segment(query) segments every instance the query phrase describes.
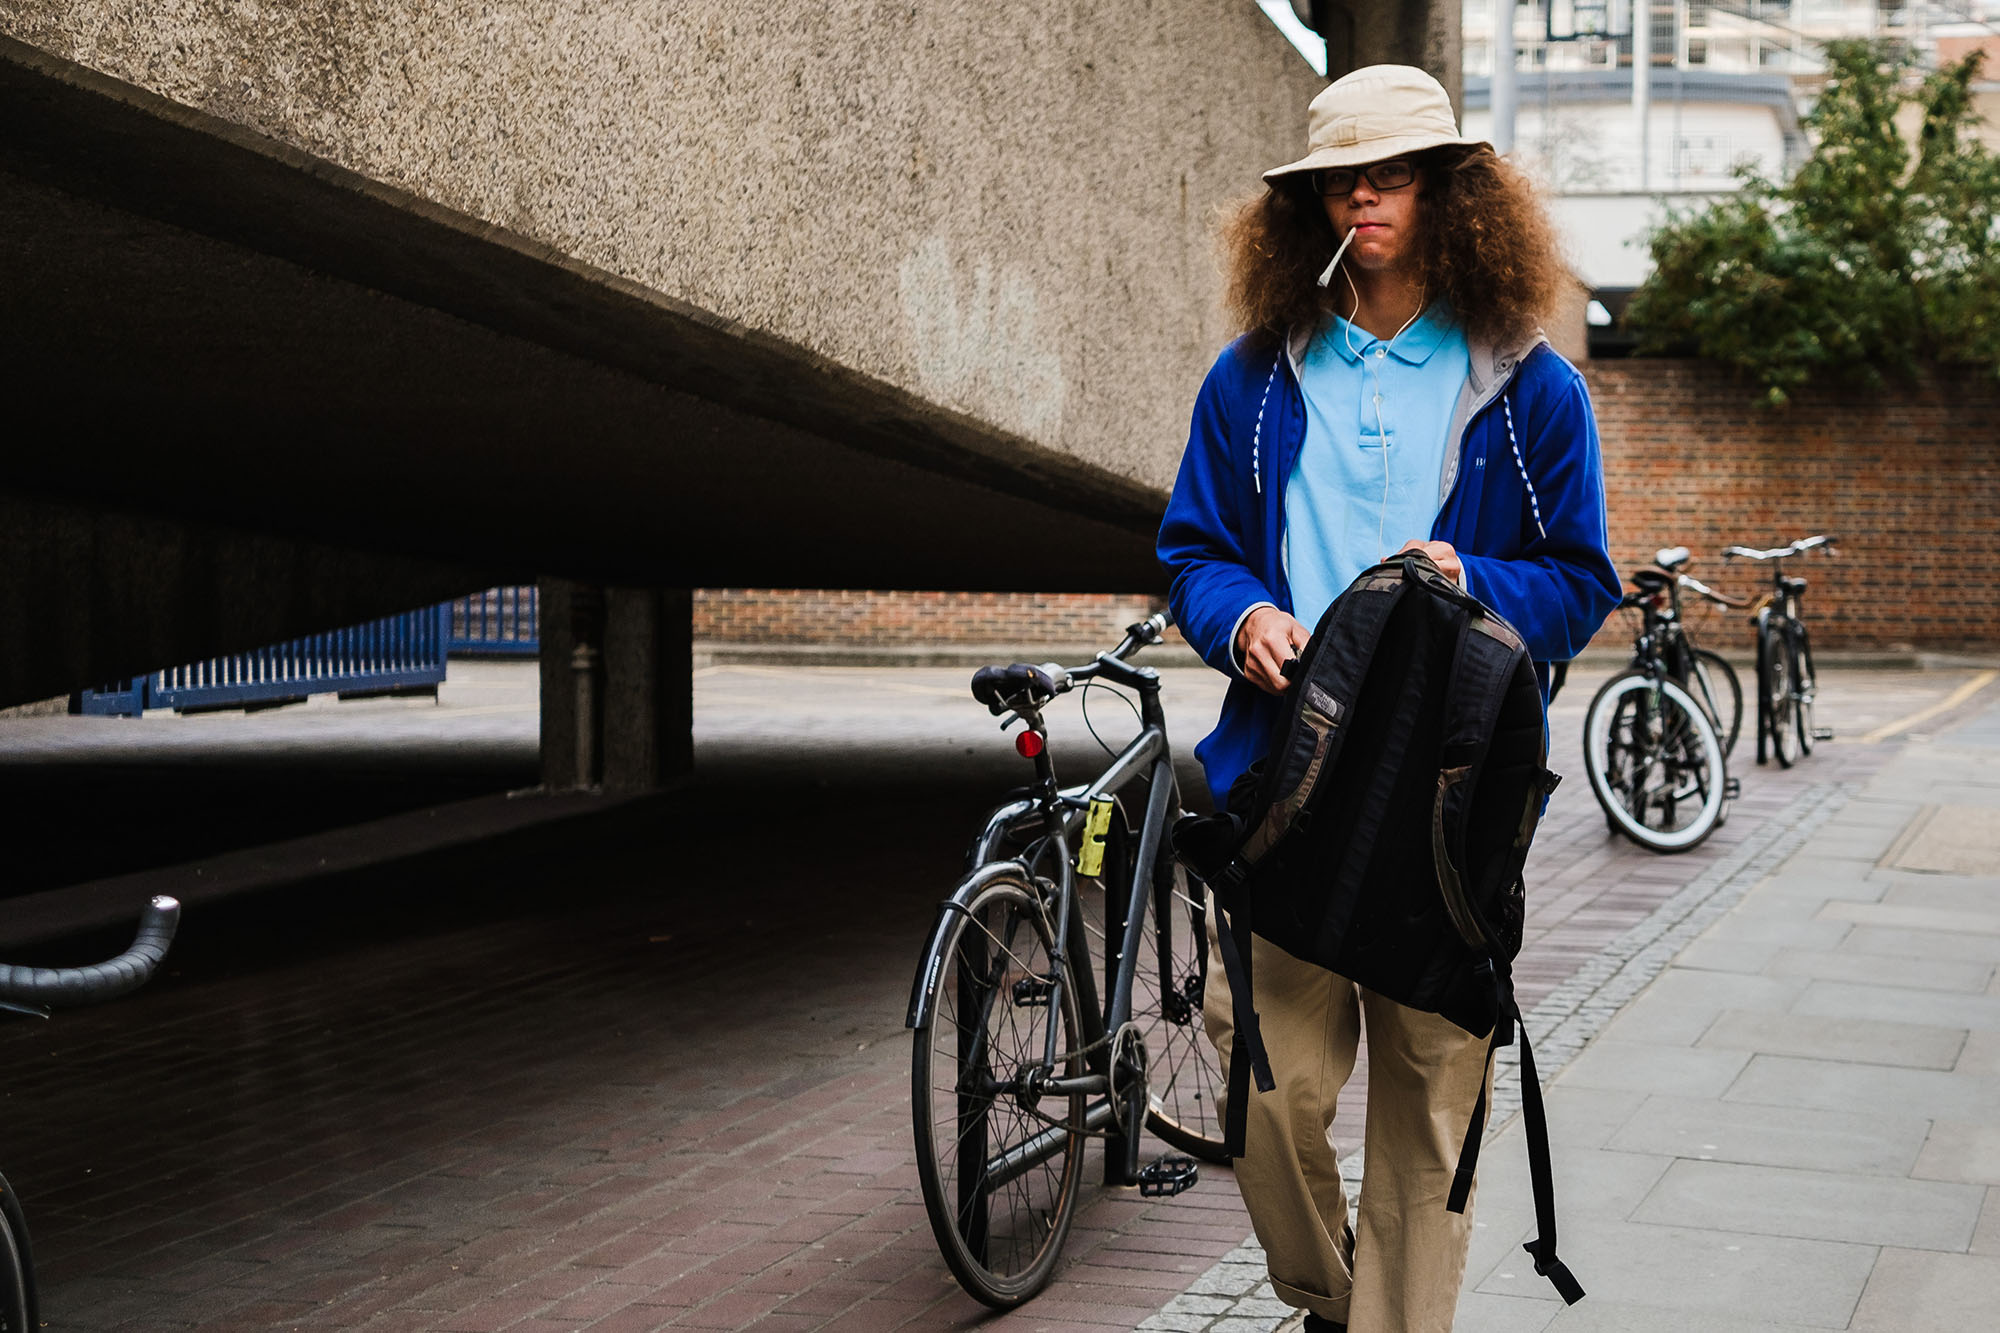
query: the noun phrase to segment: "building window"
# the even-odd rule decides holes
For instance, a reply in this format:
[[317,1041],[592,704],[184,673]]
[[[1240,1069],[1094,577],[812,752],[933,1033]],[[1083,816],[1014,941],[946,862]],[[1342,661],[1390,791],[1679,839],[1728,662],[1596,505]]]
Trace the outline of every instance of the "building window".
[[1706,65],[1708,58],[1708,42],[1703,39],[1690,39],[1687,48],[1687,62],[1691,65]]
[[1704,28],[1708,26],[1709,6],[1705,0],[1689,0],[1687,7],[1687,23],[1690,28]]

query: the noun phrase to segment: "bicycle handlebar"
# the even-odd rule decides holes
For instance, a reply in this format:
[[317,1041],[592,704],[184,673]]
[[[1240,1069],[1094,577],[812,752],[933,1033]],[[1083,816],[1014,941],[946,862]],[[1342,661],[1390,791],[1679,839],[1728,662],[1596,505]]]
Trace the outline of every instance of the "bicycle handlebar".
[[0,964],[0,998],[19,1002],[76,1005],[106,1001],[131,992],[147,982],[167,952],[177,928],[180,904],[171,897],[155,896],[144,910],[132,945],[124,953],[104,962],[79,968],[35,968]]
[[1684,574],[1678,576],[1678,581],[1681,586],[1718,605],[1735,609],[1741,609],[1749,606],[1749,599],[1734,598],[1709,587],[1698,580]]
[[1837,553],[1834,549],[1837,540],[1832,534],[1821,534],[1793,542],[1784,547],[1761,550],[1738,545],[1726,547],[1722,552],[1723,559],[1742,558],[1758,561],[1778,560],[1798,555],[1822,546],[1827,547],[1829,556]]

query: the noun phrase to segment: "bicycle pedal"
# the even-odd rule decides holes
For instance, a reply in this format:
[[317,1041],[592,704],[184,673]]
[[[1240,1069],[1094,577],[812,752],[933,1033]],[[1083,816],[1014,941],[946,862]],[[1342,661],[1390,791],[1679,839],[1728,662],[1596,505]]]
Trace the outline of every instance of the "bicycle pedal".
[[1179,1154],[1166,1154],[1145,1166],[1138,1172],[1137,1181],[1142,1197],[1172,1197],[1194,1186],[1199,1181],[1199,1167],[1193,1159]]
[[1726,799],[1738,799],[1741,795],[1741,779],[1736,777],[1731,777],[1726,779],[1724,787],[1724,795]]
[[1814,727],[1812,731],[1812,739],[1817,742],[1831,741],[1834,737],[1834,729],[1829,727]]

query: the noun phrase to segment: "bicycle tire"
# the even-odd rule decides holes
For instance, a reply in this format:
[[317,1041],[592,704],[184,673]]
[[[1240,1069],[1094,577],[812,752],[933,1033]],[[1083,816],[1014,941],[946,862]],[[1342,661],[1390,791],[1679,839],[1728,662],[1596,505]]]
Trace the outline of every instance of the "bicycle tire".
[[1794,622],[1789,647],[1788,659],[1794,694],[1794,722],[1802,755],[1809,756],[1812,752],[1815,725],[1814,704],[1816,693],[1816,677],[1812,664],[1807,631],[1803,623]]
[[1608,819],[1625,837],[1657,853],[1678,853],[1697,846],[1723,821],[1727,800],[1726,764],[1713,721],[1683,687],[1669,679],[1656,680],[1635,669],[1614,677],[1598,690],[1585,714],[1584,757],[1590,785]]
[[[932,1231],[953,1274],[971,1296],[994,1308],[1012,1308],[1038,1294],[1052,1276],[1077,1207],[1084,1159],[1084,1094],[1036,1100],[1006,1086],[1025,1069],[1041,1066],[1052,1007],[1042,986],[1045,977],[1059,977],[1062,997],[1057,1067],[1066,1078],[1084,1074],[1080,1012],[1067,967],[1053,964],[1053,940],[1040,890],[1018,875],[1003,875],[989,882],[957,913],[923,960],[924,976],[936,969],[936,1002],[929,1022],[913,1034],[912,1105],[920,1184]],[[995,1182],[990,1165],[1039,1142],[1048,1155]]]
[[1149,1107],[1145,1127],[1162,1141],[1204,1162],[1228,1163],[1220,1106],[1226,1084],[1217,1050],[1205,1031],[1202,1008],[1209,963],[1208,921],[1211,908],[1205,887],[1189,878],[1168,849],[1163,828],[1151,906],[1143,929],[1132,995],[1132,1021],[1139,1026],[1148,1054]]
[[24,1213],[10,1184],[0,1176],[0,1333],[31,1333],[39,1326],[39,1304],[30,1242]]
[[1734,746],[1739,737],[1742,717],[1742,696],[1740,684],[1734,669],[1726,659],[1711,650],[1695,647],[1692,651],[1694,673],[1698,681],[1706,678],[1702,690],[1696,693],[1697,700],[1706,704],[1712,702],[1711,717],[1715,723],[1725,758],[1732,756]]
[[1775,619],[1767,619],[1759,626],[1761,672],[1760,689],[1763,699],[1770,753],[1782,768],[1792,767],[1799,758],[1795,717],[1796,710],[1791,681],[1790,654],[1783,631]]

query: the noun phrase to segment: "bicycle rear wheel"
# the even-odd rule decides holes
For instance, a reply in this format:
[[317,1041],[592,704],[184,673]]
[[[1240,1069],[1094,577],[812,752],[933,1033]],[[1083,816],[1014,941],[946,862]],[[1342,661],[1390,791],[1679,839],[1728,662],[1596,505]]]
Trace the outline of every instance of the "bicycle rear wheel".
[[38,1327],[39,1313],[31,1247],[24,1214],[10,1184],[0,1176],[0,1333],[30,1333]]
[[1733,754],[1733,748],[1739,736],[1743,703],[1740,684],[1732,666],[1719,653],[1696,647],[1692,652],[1692,670],[1697,700],[1708,707],[1726,758]]
[[1669,679],[1654,680],[1638,670],[1616,676],[1602,687],[1587,711],[1584,730],[1585,764],[1594,794],[1617,830],[1648,849],[1665,853],[1686,851],[1702,842],[1723,819],[1727,788],[1725,761],[1712,721],[1683,688]]
[[[911,1093],[920,1182],[932,1229],[951,1271],[971,1296],[1000,1309],[1018,1305],[1043,1289],[1053,1272],[1076,1209],[1083,1165],[1084,1094],[1045,1096],[1038,1093],[1049,1027],[1057,1024],[1055,1076],[1078,1079],[1085,1071],[1076,991],[1066,967],[1056,967],[1044,903],[1036,887],[1013,874],[993,879],[956,913],[924,962],[925,976],[935,969],[935,1005],[929,1023],[915,1032]],[[1051,1005],[1051,981],[1060,983],[1061,1004]]]

